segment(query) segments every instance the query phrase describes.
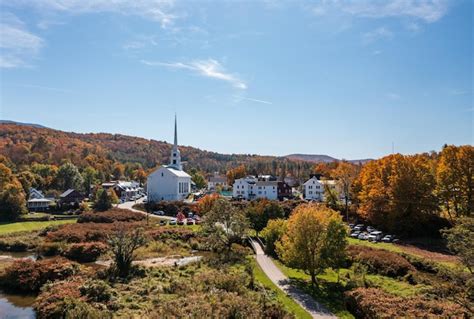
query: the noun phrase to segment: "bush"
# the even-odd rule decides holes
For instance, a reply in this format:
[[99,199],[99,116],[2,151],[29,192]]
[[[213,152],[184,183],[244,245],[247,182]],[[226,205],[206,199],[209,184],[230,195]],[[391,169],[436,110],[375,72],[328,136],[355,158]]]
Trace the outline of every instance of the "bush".
[[82,296],[86,296],[89,301],[100,302],[107,302],[111,300],[113,296],[113,290],[105,281],[94,279],[95,280],[90,280],[85,283],[81,286],[79,288]]
[[369,247],[356,245],[348,245],[347,252],[350,260],[367,266],[369,272],[392,277],[399,277],[404,276],[409,272],[416,269],[403,257],[395,253],[379,249],[374,249]]
[[87,243],[79,243],[71,244],[64,252],[64,256],[72,260],[80,262],[91,262],[96,261],[99,256],[107,250],[107,245],[101,242],[89,242]]
[[46,236],[48,241],[59,242],[77,243],[84,242],[90,242],[97,241],[106,242],[109,235],[115,233],[119,228],[124,227],[132,229],[142,226],[138,223],[134,224],[130,223],[125,224],[120,222],[116,222],[114,223],[91,223],[69,224],[63,225],[55,231],[48,232]]
[[37,247],[37,254],[41,256],[56,256],[62,254],[62,253],[64,249],[63,244],[54,242],[53,243],[49,242],[46,242]]
[[122,222],[126,222],[143,221],[146,217],[144,214],[125,209],[114,208],[103,212],[88,212],[81,215],[78,219],[77,223],[112,223],[117,221]]
[[430,300],[419,296],[411,297],[400,297],[389,294],[378,288],[358,288],[345,293],[345,301],[347,309],[353,313],[358,318],[394,318],[398,317],[419,318],[429,318],[434,317],[449,318],[463,318],[467,313],[462,307],[453,303],[440,300]]
[[0,284],[4,289],[8,289],[14,291],[29,293],[38,292],[43,285],[49,281],[61,280],[69,277],[77,273],[80,266],[65,259],[60,257],[56,257],[50,259],[35,261],[28,259],[15,260],[10,266],[8,266],[0,276]]

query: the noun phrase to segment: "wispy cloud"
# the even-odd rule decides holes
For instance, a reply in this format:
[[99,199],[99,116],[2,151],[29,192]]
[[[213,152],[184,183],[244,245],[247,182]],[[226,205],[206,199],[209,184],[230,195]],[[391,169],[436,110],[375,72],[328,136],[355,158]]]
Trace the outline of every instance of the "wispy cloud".
[[258,99],[246,97],[240,96],[235,95],[234,97],[238,102],[242,100],[244,100],[258,103],[272,105],[273,103],[269,101]]
[[54,92],[63,93],[70,93],[73,91],[66,89],[62,89],[62,88],[46,86],[30,84],[20,84],[22,85],[18,85],[18,86],[26,88],[38,89],[41,90]]
[[39,10],[48,12],[69,13],[73,14],[90,13],[111,12],[126,15],[138,15],[159,22],[163,28],[171,25],[178,16],[170,12],[175,1],[171,0],[84,0],[45,0],[39,1],[21,0],[17,0],[6,5],[15,6],[24,6],[33,7]]
[[374,56],[382,54],[382,51],[380,50],[374,50],[373,52],[372,50],[372,55],[374,55]]
[[246,83],[234,74],[228,73],[218,60],[211,59],[205,60],[198,60],[184,63],[182,62],[176,62],[172,63],[149,61],[145,60],[141,60],[141,63],[151,66],[158,66],[171,68],[176,69],[181,69],[193,71],[202,76],[216,79],[230,83],[234,87],[240,89],[247,89]]
[[380,27],[376,29],[368,32],[367,32],[362,35],[363,39],[363,42],[367,44],[370,43],[374,42],[381,39],[389,39],[393,37],[393,32],[388,29],[384,27]]
[[454,95],[456,96],[460,95],[464,95],[468,93],[468,91],[460,89],[449,89],[448,92],[450,95]]
[[22,21],[12,14],[5,13],[0,16],[0,68],[12,68],[24,66],[28,66],[31,59],[35,57],[44,44],[43,39],[36,35],[28,31]]
[[439,20],[448,12],[449,5],[447,0],[385,0],[381,1],[365,0],[324,0],[315,5],[312,11],[318,15],[333,12],[348,14],[358,17],[374,18],[395,17],[410,17],[422,20],[428,23],[431,23]]

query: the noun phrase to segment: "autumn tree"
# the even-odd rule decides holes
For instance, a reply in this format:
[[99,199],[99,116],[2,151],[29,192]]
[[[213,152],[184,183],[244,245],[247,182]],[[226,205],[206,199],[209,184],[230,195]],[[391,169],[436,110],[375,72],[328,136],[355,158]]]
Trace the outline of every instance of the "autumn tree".
[[358,175],[358,171],[357,166],[346,161],[343,161],[338,164],[337,168],[333,171],[333,175],[337,182],[341,190],[342,195],[344,198],[344,209],[347,222],[348,220],[348,213],[351,190],[354,181]]
[[91,187],[96,183],[97,179],[97,172],[93,167],[89,166],[88,166],[83,170],[82,174],[83,184],[83,188],[85,192],[86,196],[89,196],[91,191]]
[[437,184],[436,192],[445,210],[453,221],[453,215],[456,217],[465,216],[472,216],[474,209],[474,147],[469,145],[457,147],[452,145],[444,147],[440,154],[436,172]]
[[313,286],[317,286],[317,275],[323,272],[326,268],[331,267],[337,269],[340,265],[341,258],[346,246],[346,230],[341,217],[338,213],[322,205],[310,204],[303,204],[295,208],[288,221],[286,230],[281,240],[277,244],[277,253],[286,265],[304,270],[311,278],[311,282]]
[[196,185],[197,189],[202,189],[206,187],[207,185],[206,179],[205,178],[202,173],[197,170],[193,168],[193,169],[190,170],[190,173],[192,180]]
[[368,163],[363,167],[359,176],[360,191],[358,197],[360,206],[359,211],[362,217],[372,224],[392,232],[412,234],[419,231],[421,225],[425,225],[437,214],[438,206],[434,193],[435,187],[435,178],[428,158],[422,155],[410,156],[395,154]]
[[96,198],[94,202],[93,206],[96,211],[104,211],[108,210],[112,207],[113,199],[110,194],[106,189],[101,188],[97,190],[96,194]]
[[243,237],[247,234],[248,228],[248,222],[243,211],[235,207],[227,200],[223,198],[220,198],[215,201],[211,210],[203,217],[203,228],[205,232],[209,234],[209,240],[214,248],[219,249],[224,249],[229,253],[232,245],[232,244],[241,242]]
[[233,185],[235,180],[241,178],[245,177],[247,175],[247,171],[244,165],[241,165],[232,169],[228,170],[226,175],[227,179],[229,185]]
[[208,194],[203,197],[197,202],[197,206],[199,213],[203,215],[210,211],[213,207],[216,200],[220,197],[218,194],[214,193],[212,194]]
[[82,189],[83,180],[81,175],[78,169],[75,165],[70,162],[67,162],[59,167],[56,177],[56,184],[58,188],[62,190],[73,189]]
[[21,184],[12,173],[10,169],[4,165],[5,164],[0,163],[0,219],[5,221],[6,220],[13,220],[22,214],[27,213],[26,204],[26,198],[25,193]]
[[146,183],[147,177],[146,173],[143,168],[139,168],[133,171],[133,179],[134,179],[140,183],[140,185],[142,185]]
[[113,167],[112,175],[115,180],[119,180],[123,178],[124,176],[125,168],[123,164],[119,163],[115,163]]
[[252,202],[246,210],[246,214],[250,223],[251,228],[255,230],[258,237],[259,232],[265,228],[269,220],[279,218],[283,218],[285,215],[283,208],[275,201],[270,201],[266,199],[256,201]]
[[265,242],[265,253],[270,256],[277,257],[276,248],[276,243],[281,240],[282,236],[286,231],[286,220],[282,219],[273,219],[268,221],[267,226],[262,230],[261,235]]

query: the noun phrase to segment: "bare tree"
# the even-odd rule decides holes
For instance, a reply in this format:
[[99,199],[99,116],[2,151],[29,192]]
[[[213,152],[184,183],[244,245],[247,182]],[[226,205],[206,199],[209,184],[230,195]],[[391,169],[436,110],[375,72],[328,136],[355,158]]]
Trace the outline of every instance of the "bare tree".
[[127,230],[124,226],[118,230],[114,235],[110,236],[108,242],[111,248],[111,250],[114,256],[114,263],[113,267],[115,268],[116,275],[122,278],[128,277],[132,268],[132,262],[135,258],[135,254],[136,249],[137,249],[145,244],[145,238],[143,235],[142,229],[136,229],[132,231]]

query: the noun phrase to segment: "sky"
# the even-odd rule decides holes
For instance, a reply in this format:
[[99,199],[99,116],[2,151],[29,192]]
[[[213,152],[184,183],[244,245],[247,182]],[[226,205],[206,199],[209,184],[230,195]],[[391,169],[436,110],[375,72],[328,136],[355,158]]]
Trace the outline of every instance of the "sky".
[[0,118],[40,124],[65,131],[118,133],[172,142],[175,112],[178,117],[179,143],[215,152],[272,155],[284,155],[293,153],[324,154],[345,159],[378,158],[395,151],[405,154],[440,150],[443,144],[474,144],[473,64],[473,0],[384,0],[260,1],[86,0],[0,0]]

